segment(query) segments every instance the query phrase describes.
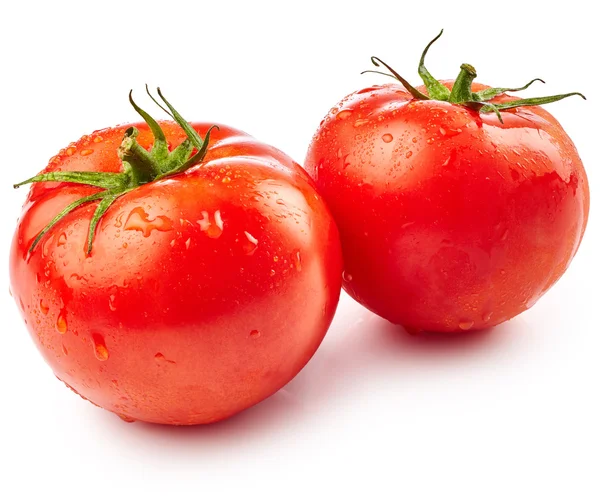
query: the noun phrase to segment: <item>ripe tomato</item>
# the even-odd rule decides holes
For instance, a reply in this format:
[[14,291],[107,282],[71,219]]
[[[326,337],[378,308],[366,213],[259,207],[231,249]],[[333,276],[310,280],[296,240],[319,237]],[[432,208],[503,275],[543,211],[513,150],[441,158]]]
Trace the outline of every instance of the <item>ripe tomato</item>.
[[457,331],[490,327],[513,317],[533,305],[565,272],[581,241],[588,218],[589,192],[585,171],[574,145],[555,118],[536,104],[551,102],[573,94],[517,101],[504,92],[517,89],[490,88],[476,84],[470,88],[476,71],[464,64],[456,81],[437,82],[424,67],[424,58],[431,43],[424,51],[419,70],[426,86],[415,88],[376,57],[373,63],[386,66],[407,88],[394,84],[371,86],[347,96],[329,112],[317,131],[308,150],[305,166],[332,210],[341,234],[345,266],[343,285],[347,292],[373,312],[412,331]]
[[[194,424],[218,421],[260,402],[292,379],[310,359],[322,340],[334,315],[340,293],[342,264],[338,232],[329,211],[305,172],[285,154],[233,128],[221,126],[210,133],[208,124],[194,123],[190,126],[171,108],[176,122],[156,122],[143,113],[149,124],[134,124],[136,130],[123,126],[98,131],[75,142],[55,156],[29,193],[12,245],[10,263],[11,288],[35,343],[58,378],[84,398],[127,419],[172,424]],[[51,220],[73,201],[101,192],[113,203],[90,201],[65,215],[45,233],[31,252],[32,243]],[[87,232],[93,216],[104,209],[95,234]],[[203,158],[185,163],[195,145]],[[75,171],[106,174],[71,174]],[[166,166],[159,174],[152,168]]]

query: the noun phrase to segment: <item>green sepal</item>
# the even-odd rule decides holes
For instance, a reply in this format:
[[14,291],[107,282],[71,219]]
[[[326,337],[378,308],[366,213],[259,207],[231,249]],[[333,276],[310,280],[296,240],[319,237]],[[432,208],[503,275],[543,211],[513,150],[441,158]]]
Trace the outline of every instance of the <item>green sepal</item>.
[[[120,197],[144,184],[181,173],[202,162],[207,152],[211,132],[216,126],[209,127],[204,140],[166,99],[158,88],[157,92],[169,110],[158,103],[146,86],[146,90],[155,103],[175,120],[184,131],[188,137],[170,153],[164,132],[156,120],[136,104],[132,97],[132,92],[129,93],[129,101],[138,114],[144,119],[154,137],[153,147],[149,152],[137,142],[138,128],[132,127],[127,129],[117,152],[122,161],[123,171],[118,173],[102,172],[58,171],[41,174],[14,185],[15,188],[31,183],[42,182],[65,182],[91,186],[103,190],[82,198],[70,204],[52,219],[36,237],[29,250],[33,251],[41,239],[64,217],[77,208],[87,203],[99,201],[90,223],[86,248],[86,254],[91,253],[97,228],[101,219],[113,203]],[[197,153],[192,154],[195,148]]]
[[57,224],[61,219],[80,206],[86,203],[98,200],[105,196],[105,192],[100,192],[89,196],[81,198],[73,202],[66,207],[49,222],[36,237],[33,242],[29,249],[29,253],[33,252],[33,251],[37,245],[41,240],[46,233],[51,230],[53,226]]
[[432,40],[428,43],[423,52],[419,63],[418,72],[426,87],[430,98],[435,100],[448,101],[450,96],[450,90],[431,75],[425,66],[425,58],[429,49],[443,34],[443,30],[441,30],[439,34]]
[[427,100],[430,98],[424,94],[414,87],[405,79],[401,76],[387,64],[377,57],[371,57],[371,61],[376,67],[380,67],[382,65],[389,70],[391,74],[383,73],[379,71],[367,70],[362,72],[362,74],[367,73],[373,72],[390,76],[398,80],[413,97],[420,100]]
[[534,83],[538,81],[545,84],[545,81],[539,78],[535,78],[522,87],[512,88],[490,88],[474,93],[478,101],[486,101],[491,99],[497,96],[507,92],[514,92],[521,91],[526,89]]
[[500,121],[503,123],[501,111],[523,106],[537,106],[552,103],[576,95],[586,99],[584,95],[578,92],[542,97],[519,99],[507,102],[493,103],[489,101],[501,94],[508,92],[514,92],[524,90],[537,81],[545,83],[541,78],[535,78],[522,87],[512,88],[500,87],[485,89],[478,92],[472,92],[472,84],[477,75],[474,67],[469,64],[461,64],[461,70],[450,91],[441,82],[434,78],[425,66],[425,58],[430,48],[443,34],[443,29],[439,34],[428,43],[422,53],[418,69],[419,74],[427,89],[428,95],[424,94],[414,87],[391,67],[376,57],[371,58],[372,63],[378,67],[382,64],[390,73],[374,70],[363,71],[362,73],[374,73],[379,74],[397,79],[411,94],[415,99],[422,100],[429,99],[448,102],[459,105],[463,105],[484,113],[494,112]]

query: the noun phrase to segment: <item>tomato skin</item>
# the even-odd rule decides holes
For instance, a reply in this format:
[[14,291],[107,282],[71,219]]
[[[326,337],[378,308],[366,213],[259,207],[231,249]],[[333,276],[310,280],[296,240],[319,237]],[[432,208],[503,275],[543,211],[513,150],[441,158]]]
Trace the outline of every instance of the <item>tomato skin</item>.
[[[10,260],[11,287],[35,343],[58,378],[86,399],[127,419],[170,424],[195,424],[219,421],[261,401],[290,381],[311,358],[327,331],[339,299],[342,266],[338,232],[330,214],[306,173],[286,155],[232,128],[223,126],[212,134],[208,153],[202,164],[182,174],[145,185],[119,198],[100,221],[90,257],[85,254],[87,231],[96,203],[82,206],[57,224],[30,255],[27,251],[37,233],[69,202],[94,192],[94,188],[54,183],[35,184],[30,192],[12,244]],[[79,141],[53,159],[47,169],[117,172],[122,167],[116,151],[127,126],[100,131]],[[160,123],[173,148],[186,137],[176,124]],[[139,144],[147,148],[153,141],[147,125],[137,123]],[[209,125],[196,123],[193,127],[203,136]]]
[[[343,287],[351,296],[377,314],[412,331],[432,331],[449,332],[490,327],[514,317],[534,304],[563,274],[579,247],[587,222],[589,207],[589,188],[583,165],[570,138],[550,113],[539,107],[521,108],[503,112],[503,125],[494,113],[485,114],[445,102],[415,100],[397,84],[371,87],[345,97],[325,118],[314,137],[304,165],[328,203],[340,230],[345,266]],[[495,102],[509,99],[506,95],[496,97]],[[473,92],[486,87],[474,84]],[[450,89],[453,82],[443,82]]]

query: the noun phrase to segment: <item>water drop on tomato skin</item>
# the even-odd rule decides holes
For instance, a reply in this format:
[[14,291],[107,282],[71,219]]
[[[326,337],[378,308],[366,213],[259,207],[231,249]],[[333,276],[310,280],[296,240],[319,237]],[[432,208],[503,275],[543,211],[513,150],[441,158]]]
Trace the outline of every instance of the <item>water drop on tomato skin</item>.
[[68,329],[68,325],[66,317],[66,312],[65,310],[61,310],[57,319],[56,325],[56,329],[62,336],[66,333]]
[[127,423],[133,423],[137,421],[135,419],[124,414],[116,413],[117,416],[123,421]]
[[353,280],[353,276],[349,273],[345,271],[343,271],[342,276],[343,280],[347,282],[351,282]]
[[352,110],[342,110],[336,115],[336,119],[343,120],[347,118],[352,114]]
[[39,304],[40,310],[43,313],[41,314],[47,315],[49,312],[50,307],[46,304],[45,303],[43,299],[41,299]]
[[109,298],[109,309],[114,312],[117,310],[115,303],[116,296],[114,295],[110,295]]
[[393,137],[391,134],[387,133],[382,136],[383,143],[390,143],[393,141]]
[[242,240],[242,250],[244,254],[250,256],[254,254],[258,247],[258,241],[253,235],[246,231],[244,233],[245,239]]
[[297,251],[293,253],[292,258],[293,264],[296,270],[296,271],[300,272],[302,269],[302,265],[300,251]]
[[84,149],[86,150],[82,150],[80,153],[81,156],[88,156],[92,154],[93,154],[94,150],[92,149]]
[[169,231],[173,229],[173,223],[167,216],[158,216],[154,219],[150,219],[149,216],[142,207],[135,207],[130,213],[125,223],[124,230],[134,230],[142,232],[144,237],[149,237],[154,230],[165,232]]
[[99,334],[92,334],[92,338],[94,345],[94,353],[96,358],[100,361],[106,361],[109,357],[109,352],[106,346],[103,336]]
[[67,242],[67,237],[66,233],[63,232],[59,237],[57,244],[57,246],[62,247],[60,246],[65,246]]
[[223,234],[224,224],[221,215],[220,210],[216,210],[212,216],[206,211],[201,212],[203,217],[202,219],[197,221],[197,222],[200,227],[201,231],[205,232],[208,237],[214,239],[218,238]]
[[252,330],[250,333],[250,337],[255,339],[260,337],[261,334],[259,330]]
[[482,320],[487,323],[488,322],[491,320],[493,313],[491,310],[490,312],[483,313]]
[[474,321],[466,320],[459,322],[459,328],[464,331],[469,331],[474,325]]

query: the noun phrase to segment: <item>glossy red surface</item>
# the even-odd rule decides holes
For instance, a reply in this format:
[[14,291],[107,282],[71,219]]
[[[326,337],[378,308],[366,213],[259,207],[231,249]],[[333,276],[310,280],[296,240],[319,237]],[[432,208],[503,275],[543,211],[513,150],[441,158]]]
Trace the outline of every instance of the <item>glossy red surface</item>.
[[[332,210],[341,234],[345,265],[343,285],[350,295],[376,313],[411,330],[448,331],[479,329],[499,324],[532,306],[562,275],[575,254],[585,230],[589,209],[589,190],[585,171],[572,141],[551,114],[539,107],[521,108],[502,112],[503,124],[495,114],[481,114],[465,107],[433,100],[416,101],[397,84],[371,87],[349,95],[333,108],[321,124],[308,150],[305,166]],[[475,84],[474,92],[485,87]]]
[[[339,297],[342,267],[338,233],[331,215],[305,172],[286,155],[229,126],[213,131],[205,162],[181,175],[144,185],[118,199],[101,220],[90,257],[84,251],[90,218],[97,204],[86,204],[60,221],[30,255],[27,251],[35,236],[63,207],[95,189],[71,184],[34,184],[24,207],[11,248],[11,289],[36,344],[56,375],[83,397],[127,419],[174,424],[208,423],[226,418],[266,398],[293,378],[312,356],[322,340],[333,317]],[[48,170],[120,171],[121,165],[116,152],[127,126],[95,132],[66,148],[49,163]],[[185,138],[180,128],[171,122],[160,123],[173,148]],[[140,131],[138,141],[146,148],[153,142],[146,124],[136,124]],[[193,124],[203,136],[209,125]]]

